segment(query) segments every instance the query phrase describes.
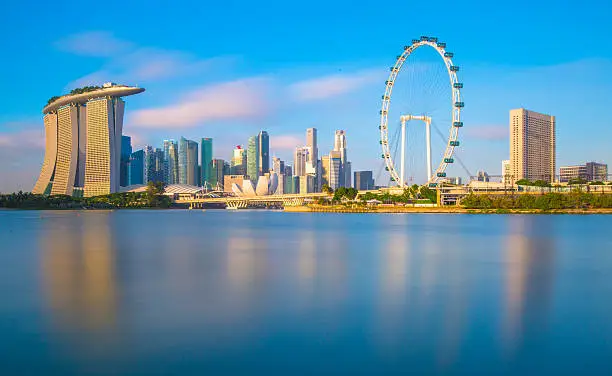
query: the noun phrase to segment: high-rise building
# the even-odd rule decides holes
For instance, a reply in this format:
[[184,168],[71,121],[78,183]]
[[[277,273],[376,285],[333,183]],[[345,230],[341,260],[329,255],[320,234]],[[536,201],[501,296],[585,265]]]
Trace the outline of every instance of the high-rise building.
[[211,173],[211,165],[213,153],[213,142],[212,138],[201,138],[201,179],[200,186],[206,186],[205,182],[209,182],[213,186],[217,185],[212,183],[213,177]]
[[351,187],[350,182],[351,178],[350,167],[347,157],[346,131],[342,130],[336,130],[334,140],[334,148],[333,150],[340,153],[341,161],[341,170],[342,175],[340,176],[339,181],[340,186]]
[[344,182],[344,186],[347,187],[351,187],[352,185],[352,176],[351,169],[352,171],[352,166],[351,162],[347,161],[343,164]]
[[247,175],[254,185],[256,185],[258,179],[260,167],[259,169],[259,147],[258,136],[252,136],[248,139],[247,156]]
[[131,154],[129,166],[129,185],[135,185],[144,184],[145,180],[144,178],[145,162],[145,155],[144,150],[137,150]]
[[603,164],[594,162],[589,162],[583,165],[565,166],[560,167],[560,171],[559,182],[568,182],[577,179],[581,179],[588,182],[597,181],[607,181],[607,164]]
[[292,174],[293,169],[291,165],[285,165],[284,170],[284,174],[287,176],[293,176],[293,172]]
[[305,175],[303,176],[299,176],[299,193],[303,194],[307,193],[311,193],[315,192],[315,177],[312,175]]
[[514,180],[526,179],[531,180],[542,180],[551,182],[554,180],[556,168],[556,141],[555,130],[556,126],[555,117],[527,110],[522,108],[510,110],[510,166]]
[[164,140],[164,169],[165,173],[164,181],[168,184],[178,184],[179,182],[178,152],[178,143],[173,140]]
[[306,163],[308,156],[309,151],[307,147],[297,147],[294,153],[293,176],[303,176],[307,174],[306,167]]
[[373,172],[371,171],[354,171],[354,188],[358,190],[370,190],[374,189],[374,185]]
[[258,168],[259,176],[263,176],[265,174],[269,172],[270,166],[269,143],[269,134],[265,131],[260,131],[257,137],[258,147]]
[[230,164],[230,174],[235,175],[245,175],[247,174],[246,170],[247,160],[246,150],[239,144],[233,151],[233,153]]
[[131,137],[127,136],[122,136],[121,143],[120,171],[120,186],[124,187],[129,185],[129,163],[132,152]]
[[330,163],[330,159],[329,155],[325,155],[321,157],[321,174],[320,178],[321,186],[325,185],[330,186],[329,179]]
[[163,150],[159,148],[155,148],[147,145],[144,150],[145,153],[144,180],[145,183],[152,182],[165,182],[164,154]]
[[342,184],[344,181],[344,174],[342,168],[342,160],[340,151],[331,151],[329,155],[329,173],[328,175],[329,187],[335,190],[343,185]]
[[209,182],[212,188],[216,188],[218,185],[221,186],[224,184],[225,169],[225,161],[222,159],[213,159],[211,162],[210,177]]
[[306,131],[306,145],[310,150],[308,162],[314,166],[318,158],[317,134],[317,128],[308,128]]
[[198,143],[194,141],[186,139],[182,136],[179,143],[179,183],[182,184],[194,185],[195,186],[199,184],[198,148]]
[[284,161],[280,160],[280,158],[276,157],[272,157],[272,170],[278,174],[279,176],[284,174],[285,166]]
[[72,195],[75,188],[87,197],[109,194],[119,191],[121,180],[122,129],[123,125],[124,103],[121,97],[142,93],[144,89],[107,83],[100,87],[73,90],[71,94],[51,99],[47,106],[43,109],[46,139],[46,149],[42,169],[32,192],[36,194],[53,194]]

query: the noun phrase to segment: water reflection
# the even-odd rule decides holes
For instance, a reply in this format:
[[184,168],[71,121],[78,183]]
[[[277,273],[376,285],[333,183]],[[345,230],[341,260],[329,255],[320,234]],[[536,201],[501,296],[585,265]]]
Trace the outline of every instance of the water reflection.
[[505,252],[506,274],[506,306],[502,330],[502,335],[506,351],[512,352],[522,344],[528,330],[542,331],[546,329],[553,292],[555,273],[555,243],[553,223],[544,217],[532,216],[511,216],[509,220],[510,234],[507,239],[507,244]]
[[44,287],[53,316],[61,327],[72,330],[78,329],[103,332],[116,324],[117,298],[115,278],[115,249],[109,222],[109,213],[98,212],[90,214],[67,213],[45,220],[46,229],[39,240],[42,250],[42,263]]

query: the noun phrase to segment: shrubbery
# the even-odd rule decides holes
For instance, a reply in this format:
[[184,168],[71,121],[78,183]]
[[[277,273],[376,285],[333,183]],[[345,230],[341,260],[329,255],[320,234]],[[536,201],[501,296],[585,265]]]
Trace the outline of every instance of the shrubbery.
[[597,194],[577,192],[573,192],[568,194],[554,193],[548,193],[541,195],[484,195],[470,194],[461,200],[461,205],[467,208],[474,209],[538,209],[542,210],[565,209],[611,208],[612,208],[612,194]]

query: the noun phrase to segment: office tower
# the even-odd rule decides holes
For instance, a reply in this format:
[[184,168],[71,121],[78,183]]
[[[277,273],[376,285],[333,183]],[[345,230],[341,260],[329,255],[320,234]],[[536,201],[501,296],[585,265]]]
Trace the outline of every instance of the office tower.
[[258,136],[252,136],[248,139],[247,154],[247,175],[255,186],[258,179],[259,173],[259,147]]
[[329,155],[325,155],[321,157],[321,171],[320,178],[321,186],[325,185],[329,186],[329,179],[330,163],[330,159]]
[[[340,153],[341,161],[341,167],[343,175],[340,176],[339,184],[341,186],[350,187],[350,166],[346,166],[348,161],[347,156],[346,131],[342,130],[336,130],[334,140],[334,148],[333,150]],[[348,180],[346,173],[348,169]]]
[[145,155],[144,176],[144,183],[153,182],[155,183],[160,182],[164,182],[165,175],[164,162],[164,154],[163,150],[159,148],[155,148],[147,145],[144,150]]
[[131,137],[127,136],[122,136],[121,146],[120,169],[120,186],[124,187],[129,185],[129,163],[132,152]]
[[342,155],[340,151],[331,151],[329,155],[329,183],[328,185],[334,190],[342,186],[344,178],[342,167]]
[[315,192],[315,177],[312,175],[306,175],[304,176],[299,176],[299,193],[303,194],[307,193],[311,193]]
[[306,163],[308,156],[309,151],[307,147],[297,147],[294,153],[293,176],[302,176],[306,175]]
[[279,176],[284,174],[285,167],[284,163],[285,162],[279,159],[281,158],[276,157],[272,157],[272,170],[278,174]]
[[165,172],[164,177],[164,181],[168,184],[178,184],[179,182],[178,152],[178,143],[173,140],[164,140],[164,170]]
[[182,184],[194,185],[195,186],[199,184],[198,148],[198,143],[194,141],[185,139],[184,137],[181,137],[179,144],[179,183]]
[[481,170],[477,172],[477,181],[484,182],[489,182],[490,180],[490,178],[487,172],[483,170]]
[[210,178],[208,181],[214,190],[217,186],[221,186],[224,184],[225,168],[225,161],[222,159],[213,159],[211,162],[210,174]]
[[144,178],[145,162],[145,155],[144,150],[137,150],[131,154],[129,166],[129,185],[137,185],[144,184],[145,180]]
[[344,186],[347,187],[351,187],[352,185],[352,174],[351,172],[352,166],[351,162],[347,161],[343,164],[344,182]]
[[87,197],[113,193],[119,190],[121,174],[121,152],[124,103],[121,97],[136,94],[144,91],[144,89],[124,86],[108,83],[100,87],[73,90],[70,94],[52,98],[43,110],[46,139],[46,150],[41,172],[32,192],[36,194],[53,194],[72,195],[75,188]]
[[370,190],[374,189],[374,182],[373,175],[372,171],[354,171],[354,188],[358,190]]
[[527,110],[521,109],[510,110],[510,162],[512,174],[515,180],[525,179],[532,180],[542,180],[551,182],[554,180],[556,168],[556,154],[555,117]]
[[287,176],[293,176],[292,170],[293,172],[293,170],[291,165],[285,165],[284,168],[284,174]]
[[270,167],[269,144],[269,134],[265,131],[261,131],[257,137],[258,147],[258,171],[260,176],[261,176],[269,172]]
[[201,141],[201,186],[206,186],[205,183],[208,182],[212,185],[217,185],[210,181],[214,178],[211,174],[211,165],[213,153],[213,142],[212,138],[202,138]]
[[247,158],[246,151],[243,147],[239,145],[234,148],[230,164],[230,173],[233,175],[246,175]]
[[318,159],[317,131],[317,128],[308,128],[306,131],[306,148],[307,146],[310,150],[308,163],[309,161],[313,167]]
[[559,182],[568,182],[572,180],[581,179],[588,182],[599,181],[607,181],[607,177],[608,171],[607,164],[603,164],[594,162],[589,162],[583,165],[565,166],[560,167],[560,173]]

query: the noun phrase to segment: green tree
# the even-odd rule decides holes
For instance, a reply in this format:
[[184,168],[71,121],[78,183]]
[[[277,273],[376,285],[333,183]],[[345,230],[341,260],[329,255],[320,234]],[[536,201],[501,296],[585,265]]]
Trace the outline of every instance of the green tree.
[[334,190],[327,184],[323,184],[322,188],[322,192],[330,195],[334,193]]

